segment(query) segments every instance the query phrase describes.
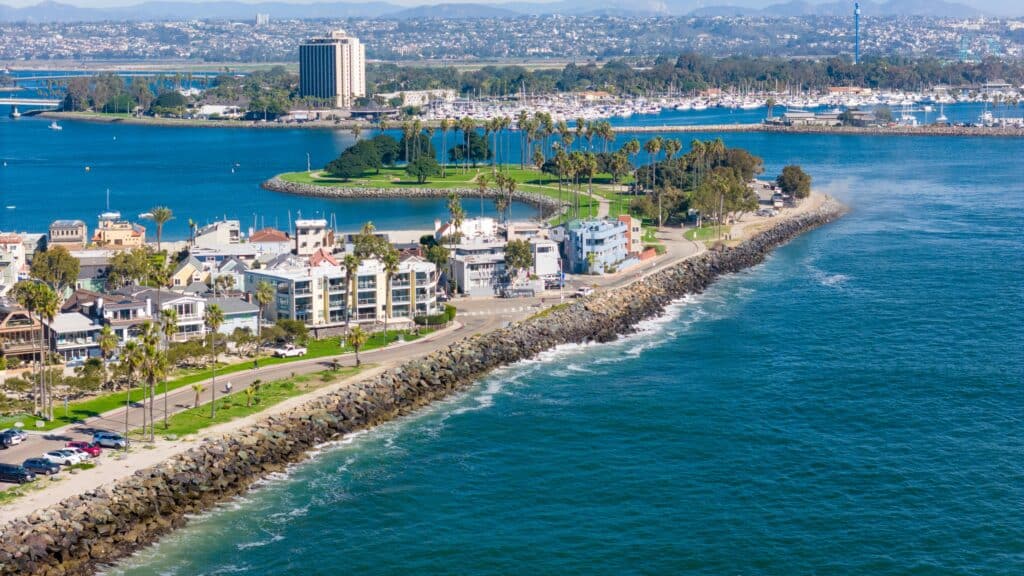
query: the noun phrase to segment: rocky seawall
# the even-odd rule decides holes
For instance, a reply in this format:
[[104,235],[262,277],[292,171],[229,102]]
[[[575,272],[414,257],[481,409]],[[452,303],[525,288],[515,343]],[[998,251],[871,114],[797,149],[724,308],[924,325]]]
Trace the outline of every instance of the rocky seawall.
[[733,248],[715,249],[666,269],[624,288],[601,293],[489,333],[467,338],[371,378],[311,401],[291,411],[263,419],[259,423],[226,436],[212,438],[190,450],[116,484],[68,499],[0,527],[0,575],[88,575],[185,524],[187,515],[200,513],[249,489],[253,482],[304,458],[310,449],[343,435],[388,421],[467,387],[490,370],[528,358],[559,345],[591,341],[606,342],[633,331],[638,322],[660,314],[669,303],[685,295],[702,292],[717,278],[761,263],[770,251],[800,234],[839,218],[846,209],[831,198],[814,211],[782,222]]
[[[262,183],[260,187],[273,191],[305,196],[346,199],[353,198],[376,198],[383,199],[406,198],[446,198],[453,192],[463,197],[494,199],[499,195],[497,189],[490,188],[482,193],[476,188],[384,188],[343,187],[288,182],[277,176]],[[513,194],[513,199],[538,207],[544,215],[552,214],[562,209],[565,204],[554,198],[540,194],[516,190]]]

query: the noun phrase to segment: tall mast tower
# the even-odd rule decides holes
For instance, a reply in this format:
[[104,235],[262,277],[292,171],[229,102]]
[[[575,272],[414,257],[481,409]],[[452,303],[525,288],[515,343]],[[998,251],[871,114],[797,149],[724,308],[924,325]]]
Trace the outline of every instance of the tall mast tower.
[[860,10],[859,3],[855,2],[854,14],[855,30],[855,55],[854,61],[855,65],[859,64],[859,24]]

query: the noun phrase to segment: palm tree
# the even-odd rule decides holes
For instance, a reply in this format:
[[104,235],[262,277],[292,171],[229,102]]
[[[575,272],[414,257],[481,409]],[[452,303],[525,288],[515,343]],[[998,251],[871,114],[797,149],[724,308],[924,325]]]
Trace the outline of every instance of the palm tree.
[[[44,333],[44,322],[52,322],[60,310],[60,299],[56,292],[44,283],[38,283],[36,295],[35,310],[40,319],[40,339],[45,350]],[[42,398],[44,405],[43,409],[49,420],[53,421],[53,403],[45,373],[46,357],[45,352],[41,356],[40,378]]]
[[[510,221],[511,217],[511,207],[517,186],[517,181],[511,177],[507,177],[504,181],[504,188],[507,192],[507,196],[503,207],[508,211],[508,215],[504,219],[506,223]],[[499,190],[500,195],[501,190]]]
[[350,305],[346,307],[346,326],[348,325],[352,312],[357,308],[357,277],[358,269],[361,263],[361,259],[354,254],[347,254],[343,260],[343,266],[346,272],[346,277],[349,282],[349,294]]
[[449,244],[454,247],[455,239],[455,235],[459,233],[465,214],[459,197],[456,191],[452,191],[449,195],[447,206],[449,210],[453,232],[449,232]]
[[104,388],[109,387],[108,367],[109,361],[119,344],[118,338],[109,325],[104,325],[101,330],[98,337],[98,344],[101,352],[101,356],[103,363],[103,368]]
[[454,121],[448,118],[443,118],[440,122],[439,127],[442,134],[441,167],[441,176],[443,180],[446,174],[447,156],[446,140],[447,132],[452,129],[454,125]]
[[[167,363],[166,355],[160,348],[161,333],[159,327],[149,322],[143,323],[141,338],[143,354],[143,361],[141,367],[141,373],[148,385],[148,393],[150,400],[149,410],[150,428],[150,442],[155,441],[155,423],[154,410],[156,381],[166,377]],[[166,409],[165,405],[165,430],[166,428]]]
[[268,305],[273,301],[275,294],[275,290],[273,285],[266,281],[260,281],[257,285],[255,292],[255,298],[259,307],[259,316],[257,324],[258,331],[257,338],[257,358],[262,345],[262,327],[264,314]]
[[256,394],[256,389],[250,386],[244,390],[246,398],[246,406],[251,407]]
[[[176,309],[172,308],[168,308],[161,311],[161,330],[164,341],[164,349],[169,351],[171,341],[177,332],[178,326],[178,314]],[[167,380],[164,378],[164,389],[163,393],[164,401],[164,423],[165,429],[167,428],[168,400],[168,387]]]
[[[486,174],[479,174],[476,179],[477,188],[480,200],[480,217],[483,217],[484,207],[483,209],[484,202],[484,198],[488,189],[489,184],[489,180]],[[501,174],[495,174],[496,182],[500,182],[500,178],[504,176]]]
[[369,334],[363,331],[361,327],[357,325],[349,330],[346,340],[350,346],[352,346],[356,356],[356,366],[361,366],[360,352],[361,348],[365,345],[369,338]]
[[469,162],[471,154],[470,145],[471,134],[474,132],[476,125],[476,121],[470,117],[464,117],[459,120],[459,129],[463,132],[465,145],[464,152],[464,166],[467,173],[469,170]]
[[[134,379],[138,374],[144,360],[142,347],[135,341],[129,341],[125,345],[122,351],[121,363],[125,366],[126,371],[127,387],[125,417],[125,439],[127,440],[129,433],[129,417],[131,405],[131,390]],[[145,408],[143,408],[143,429],[145,429]],[[127,445],[125,449],[127,452]]]
[[207,329],[210,335],[211,354],[213,362],[213,366],[211,384],[212,399],[211,404],[211,420],[215,418],[216,410],[216,374],[218,354],[216,346],[216,334],[224,320],[224,316],[223,312],[219,306],[214,303],[206,307],[204,321]]
[[644,150],[649,154],[652,172],[651,179],[651,190],[653,191],[656,186],[656,158],[662,147],[662,137],[654,137],[647,141],[644,146]]
[[173,219],[173,213],[170,208],[163,206],[158,206],[150,210],[151,219],[156,224],[157,242],[157,251],[162,252],[162,234],[163,226],[168,222]]
[[639,140],[633,137],[630,141],[623,145],[623,151],[626,153],[634,167],[633,172],[634,186],[634,190],[636,189],[637,169],[635,159],[639,153],[641,148]]
[[194,394],[194,408],[197,408],[199,405],[202,392],[205,391],[205,386],[200,382],[191,385],[191,389],[193,390]]
[[773,117],[773,110],[777,103],[775,99],[771,97],[766,99],[765,104],[767,108],[767,118],[770,119]]
[[384,325],[385,343],[387,342],[388,332],[388,320],[392,315],[392,281],[393,277],[399,270],[399,263],[400,261],[398,251],[391,246],[382,259],[383,269],[385,274],[386,304],[384,319]]
[[352,126],[350,131],[355,140],[358,142],[362,131],[362,127],[357,123]]

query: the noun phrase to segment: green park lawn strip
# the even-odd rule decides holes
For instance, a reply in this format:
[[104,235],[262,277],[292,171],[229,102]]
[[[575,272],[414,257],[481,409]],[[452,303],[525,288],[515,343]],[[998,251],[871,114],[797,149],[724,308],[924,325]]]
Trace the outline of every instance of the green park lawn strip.
[[[124,406],[130,393],[131,402],[141,402],[144,397],[144,389],[140,387],[129,390],[106,394],[89,399],[70,403],[66,412],[62,404],[58,403],[54,406],[54,421],[45,421],[42,427],[35,427],[36,416],[28,415],[17,415],[0,418],[0,429],[5,429],[13,426],[15,422],[22,421],[27,430],[46,431],[102,414]],[[354,352],[350,345],[341,346],[337,337],[318,340],[310,340],[307,344],[308,353],[302,357],[290,358],[263,357],[258,361],[261,367],[319,358]],[[395,342],[400,338],[409,342],[420,338],[433,330],[422,326],[417,334],[404,331],[389,330],[386,337],[383,332],[374,332],[362,348],[361,352],[373,350]],[[207,381],[215,375],[212,368],[193,372],[185,376],[167,381],[166,390],[171,391],[199,382]],[[251,370],[254,366],[251,360],[218,367],[215,373],[218,377]],[[157,383],[157,395],[164,393],[164,383]]]
[[210,418],[210,405],[206,404],[177,413],[169,418],[167,429],[162,429],[158,423],[157,429],[161,435],[182,437],[214,425],[228,422],[260,412],[290,398],[315,390],[335,381],[355,375],[370,366],[364,365],[360,367],[347,367],[337,370],[331,370],[284,379],[261,384],[250,402],[245,390],[217,399],[217,409],[215,418]]
[[696,241],[704,241],[715,240],[720,238],[724,238],[730,232],[731,226],[705,226],[698,228],[692,228],[685,231],[684,236],[687,240]]

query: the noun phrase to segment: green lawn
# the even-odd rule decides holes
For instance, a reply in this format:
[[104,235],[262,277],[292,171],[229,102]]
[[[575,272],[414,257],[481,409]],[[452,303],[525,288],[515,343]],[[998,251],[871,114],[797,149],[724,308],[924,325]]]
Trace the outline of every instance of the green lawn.
[[343,378],[352,376],[367,368],[367,364],[358,368],[348,367],[333,371],[325,371],[261,384],[250,405],[246,405],[249,401],[247,394],[243,391],[237,392],[217,400],[217,412],[215,418],[210,418],[210,405],[204,405],[181,412],[170,417],[168,423],[168,428],[158,430],[163,435],[175,435],[179,437],[195,433],[207,427],[245,417],[264,410],[285,400],[311,391]]
[[688,240],[695,241],[708,241],[723,238],[730,232],[731,226],[713,226],[709,225],[698,228],[690,228],[684,233],[684,237]]
[[[28,430],[52,430],[56,428],[105,413],[125,405],[130,393],[132,403],[143,400],[144,392],[142,387],[98,396],[90,399],[70,403],[66,414],[62,403],[54,404],[54,420],[46,422],[40,429],[35,426],[36,417],[24,414],[0,418],[0,429],[5,429],[13,426],[15,422],[22,421]],[[338,337],[319,340],[310,340],[307,344],[308,354],[298,358],[286,358],[264,357],[258,362],[261,367],[329,356],[352,352],[352,348],[348,345],[340,346]],[[400,336],[405,340],[415,340],[434,330],[421,326],[418,336],[406,331],[389,330],[386,337],[382,332],[374,333],[361,351],[367,351],[379,348],[397,341]],[[212,369],[195,371],[167,382],[167,390],[169,391],[210,379],[215,374]],[[253,365],[251,359],[240,363],[219,366],[216,370],[216,376],[222,376],[253,369]],[[163,394],[164,384],[157,384],[157,394]]]

